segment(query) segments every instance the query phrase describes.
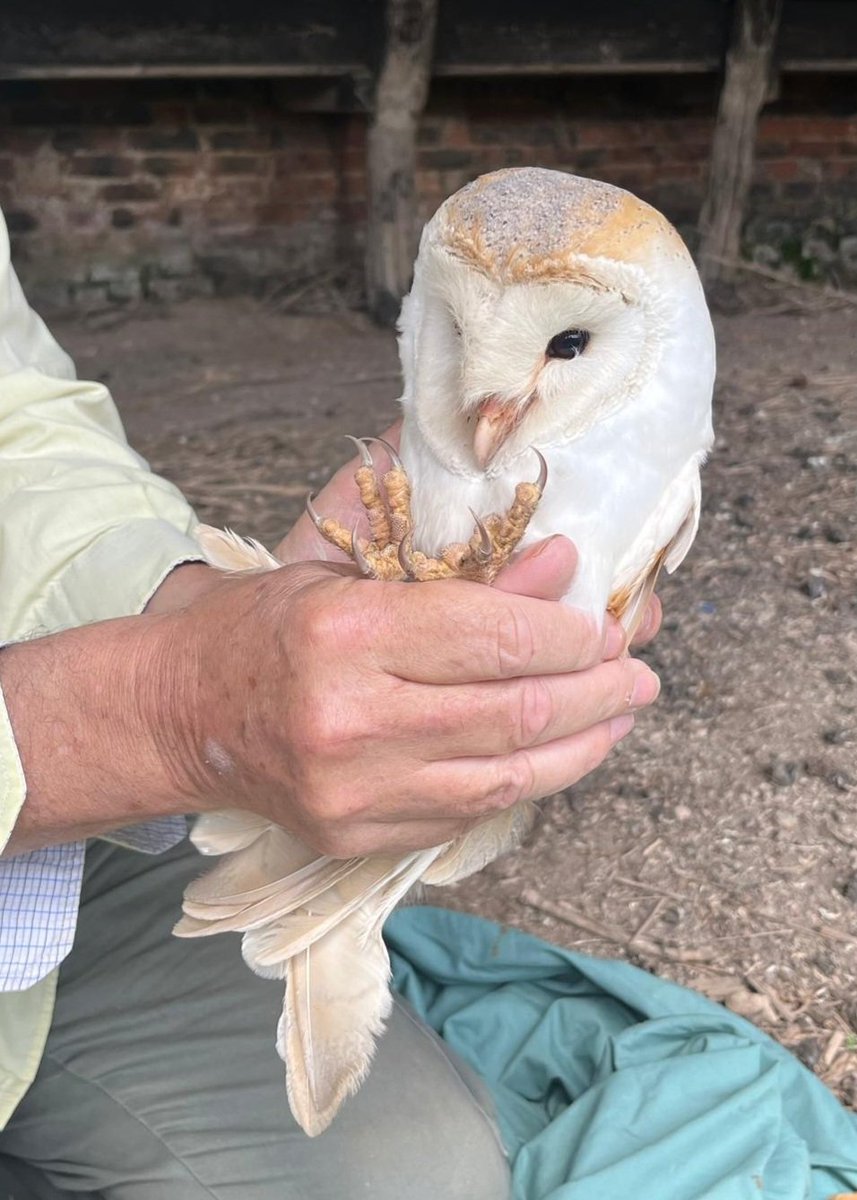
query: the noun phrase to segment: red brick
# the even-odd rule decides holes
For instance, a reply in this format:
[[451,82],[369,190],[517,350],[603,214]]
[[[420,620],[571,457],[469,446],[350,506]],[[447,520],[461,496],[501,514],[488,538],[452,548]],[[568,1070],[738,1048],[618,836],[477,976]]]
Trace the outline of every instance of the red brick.
[[618,120],[606,122],[580,122],[576,129],[577,143],[580,148],[592,147],[597,148],[633,145],[643,137],[643,131],[638,123]]
[[696,183],[705,173],[702,164],[676,163],[665,163],[654,165],[654,178],[659,181],[679,181],[683,180]]
[[209,133],[207,139],[209,146],[216,151],[249,151],[270,150],[272,143],[271,129],[248,126],[244,126],[236,129],[226,129],[214,130]]
[[827,162],[823,165],[825,178],[826,177],[832,180],[853,179],[857,179],[857,156],[851,156],[849,157],[841,157]]
[[763,115],[760,120],[759,135],[761,139],[778,138],[790,143],[798,139],[803,139],[818,142],[829,142],[849,137],[849,127],[855,123],[852,118],[824,115],[816,117],[793,115]]
[[141,167],[146,173],[159,177],[165,177],[192,174],[200,168],[199,156],[191,154],[189,155],[170,155],[148,156],[141,160]]
[[97,178],[120,178],[127,177],[134,173],[135,163],[131,158],[114,154],[101,154],[95,155],[73,154],[69,161],[69,169],[72,174]]
[[[300,171],[312,171],[321,172],[333,169],[334,161],[330,153],[322,148],[307,149],[279,150],[273,157],[275,175],[289,177]],[[343,163],[347,163],[351,159],[351,154],[344,154],[342,158]],[[364,162],[364,155],[360,153],[359,158],[360,164]]]
[[150,152],[183,152],[199,150],[199,139],[195,130],[188,126],[175,128],[157,127],[131,131],[129,137],[130,145],[134,148]]
[[160,194],[160,189],[148,182],[113,183],[102,187],[100,192],[101,198],[109,203],[122,202],[150,201],[157,199]]
[[800,173],[797,161],[793,158],[779,160],[775,159],[757,162],[756,167],[756,173],[760,179],[782,182],[798,179]]
[[252,155],[221,155],[214,159],[214,169],[217,174],[226,175],[243,175],[258,176],[267,174],[271,168],[273,160],[269,157],[263,157]]

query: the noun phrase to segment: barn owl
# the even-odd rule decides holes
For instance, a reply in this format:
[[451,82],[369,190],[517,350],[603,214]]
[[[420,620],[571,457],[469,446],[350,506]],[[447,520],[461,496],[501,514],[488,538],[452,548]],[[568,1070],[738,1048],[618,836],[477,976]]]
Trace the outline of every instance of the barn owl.
[[[401,309],[399,347],[404,379],[402,447],[381,480],[375,469],[376,443],[364,438],[358,481],[372,536],[363,539],[328,516],[310,511],[324,535],[354,557],[363,572],[380,578],[421,579],[457,575],[489,582],[516,547],[562,532],[577,544],[580,565],[565,600],[601,621],[609,608],[632,630],[644,609],[660,567],[673,571],[693,542],[700,516],[700,466],[712,442],[713,332],[697,272],[679,235],[659,213],[622,189],[555,171],[517,168],[481,177],[445,201],[423,232],[411,290]],[[364,1077],[391,1006],[388,957],[380,934],[385,918],[416,883],[447,884],[467,876],[518,842],[533,818],[528,803],[491,817],[453,843],[408,854],[340,860],[320,856],[290,833],[259,817],[235,810],[201,816],[192,836],[201,852],[223,856],[215,869],[188,887],[177,933],[184,937],[242,930],[244,959],[254,971],[287,983],[276,1048],[286,1063],[289,1101],[295,1117],[310,1136],[323,1131]],[[205,528],[200,538],[212,564],[231,570],[261,570],[280,565],[256,543]]]

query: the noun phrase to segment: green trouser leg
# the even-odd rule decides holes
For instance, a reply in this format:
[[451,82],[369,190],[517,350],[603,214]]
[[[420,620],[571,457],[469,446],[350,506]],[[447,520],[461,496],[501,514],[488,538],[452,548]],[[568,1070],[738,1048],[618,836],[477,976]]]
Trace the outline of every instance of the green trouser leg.
[[54,1200],[83,1193],[115,1200],[425,1200],[505,1200],[509,1191],[508,1170],[485,1089],[431,1032],[398,1002],[367,1081],[323,1136],[309,1140],[293,1122],[286,1102],[282,1064],[273,1047],[283,985],[254,977],[240,958],[238,937],[226,936],[189,942],[170,937],[184,886],[204,865],[188,844],[152,858],[95,842],[89,852],[76,945],[61,971],[54,1024],[37,1078],[0,1138],[0,1156],[14,1178],[22,1170],[28,1178],[4,1192],[0,1167],[0,1200]]

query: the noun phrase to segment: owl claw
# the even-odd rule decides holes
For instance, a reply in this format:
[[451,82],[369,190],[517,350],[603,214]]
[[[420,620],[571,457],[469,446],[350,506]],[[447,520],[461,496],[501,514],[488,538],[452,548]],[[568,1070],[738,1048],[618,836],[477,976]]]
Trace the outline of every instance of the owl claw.
[[539,459],[540,469],[538,478],[534,485],[538,489],[540,493],[543,493],[548,477],[548,469],[546,461],[544,457],[540,451],[534,447],[530,447]]
[[398,547],[397,556],[400,567],[408,578],[413,577],[415,565],[410,549],[410,537],[406,536],[401,542]]
[[390,459],[392,468],[399,471],[403,470],[403,464],[398,454],[395,449],[389,442],[382,438],[378,437],[369,437],[362,439],[365,442],[374,442],[381,445],[386,451]]
[[322,519],[314,507],[313,502],[315,495],[311,490],[307,495],[305,503],[305,509],[308,515],[319,532],[324,533],[323,527],[324,523]]
[[373,468],[374,464],[371,454],[366,444],[366,439],[359,439],[351,435],[343,435],[346,439],[352,442],[358,451],[361,457],[363,467]]
[[481,541],[479,546],[475,551],[475,555],[478,561],[485,563],[492,559],[494,549],[491,535],[483,522],[471,507],[470,511],[479,532]]
[[352,535],[352,556],[356,564],[363,575],[369,578],[378,578],[360,545],[357,534],[357,526],[355,525]]

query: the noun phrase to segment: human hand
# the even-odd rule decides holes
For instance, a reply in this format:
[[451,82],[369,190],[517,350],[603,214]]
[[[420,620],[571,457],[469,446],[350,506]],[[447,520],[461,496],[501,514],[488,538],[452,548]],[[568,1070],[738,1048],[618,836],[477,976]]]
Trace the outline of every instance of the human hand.
[[[559,537],[535,549],[492,588],[457,580],[415,586],[358,579],[349,568],[307,563],[252,577],[231,578],[190,606],[163,619],[170,627],[162,648],[166,695],[173,698],[174,746],[170,770],[192,809],[245,806],[289,828],[314,847],[338,857],[402,851],[449,841],[480,819],[521,799],[538,798],[568,786],[595,767],[633,723],[632,711],[655,698],[658,682],[647,666],[620,655],[625,639],[612,619],[600,633],[586,616],[543,597],[566,590],[575,566],[574,549]],[[511,582],[521,595],[503,590]]]

